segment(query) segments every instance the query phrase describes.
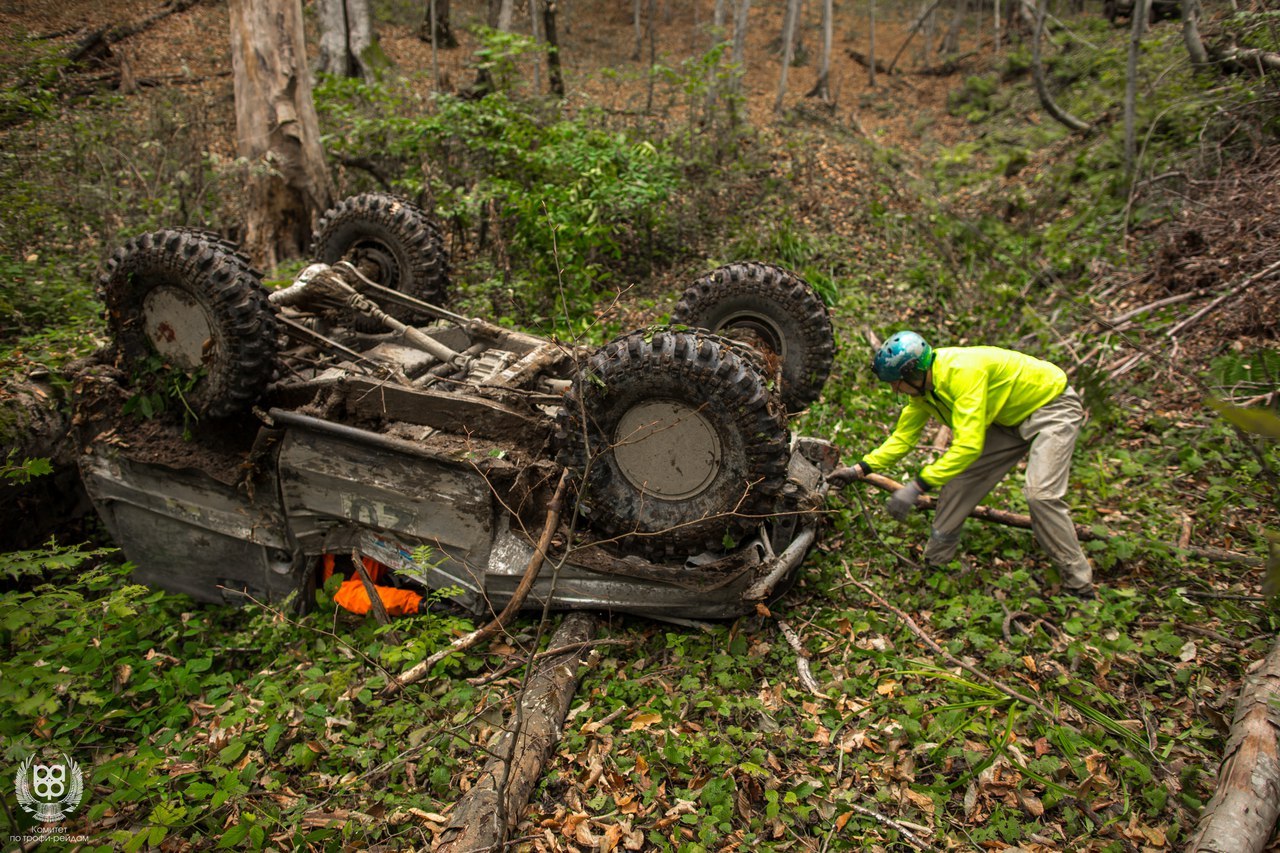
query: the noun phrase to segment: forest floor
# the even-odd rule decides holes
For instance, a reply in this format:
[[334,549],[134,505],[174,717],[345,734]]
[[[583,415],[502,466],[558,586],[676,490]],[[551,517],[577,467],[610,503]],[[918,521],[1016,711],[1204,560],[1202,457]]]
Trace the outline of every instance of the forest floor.
[[[1104,615],[1019,610],[1021,590],[988,582],[1036,559],[992,545],[993,562],[950,583],[848,554],[905,547],[901,538],[857,541],[856,519],[822,542],[822,578],[807,578],[785,601],[789,616],[804,633],[829,694],[809,698],[793,690],[794,659],[761,617],[704,633],[670,634],[647,621],[617,618],[612,628],[636,649],[608,652],[571,722],[570,738],[521,829],[537,849],[647,849],[651,835],[634,844],[633,825],[672,838],[693,838],[689,815],[712,809],[708,771],[721,766],[679,751],[712,737],[703,728],[758,729],[749,769],[734,766],[733,819],[770,839],[721,841],[722,848],[763,844],[825,850],[852,815],[841,805],[820,832],[783,819],[813,791],[843,792],[922,829],[939,828],[939,848],[1165,850],[1195,815],[1190,803],[1210,791],[1216,760],[1202,744],[1220,744],[1243,672],[1268,643],[1259,569],[1136,559],[1104,571]],[[1128,234],[1132,261],[1091,270],[1088,288],[1040,309],[1072,304],[1082,321],[1069,337],[1073,352],[1110,386],[1121,415],[1107,425],[1124,436],[1114,456],[1092,460],[1091,508],[1110,525],[1132,521],[1120,496],[1145,488],[1132,459],[1179,431],[1210,434],[1187,414],[1205,398],[1196,378],[1215,356],[1277,347],[1280,292],[1273,279],[1241,289],[1248,276],[1280,261],[1280,155],[1273,151],[1190,183],[1182,213]],[[867,328],[939,319],[927,288],[904,296],[894,279],[907,265],[889,229],[868,228],[865,210],[888,201],[905,218],[926,207],[907,186],[927,182],[941,154],[972,136],[975,128],[949,106],[964,77],[999,66],[1000,58],[978,43],[955,75],[880,74],[875,87],[847,51],[869,52],[865,19],[837,28],[830,86],[833,105],[804,96],[814,83],[818,30],[803,35],[807,58],[791,70],[784,110],[777,114],[779,4],[754,3],[742,103],[773,159],[773,175],[798,180],[794,217],[807,228],[846,243],[885,283],[884,303],[874,316],[836,315],[837,334],[847,350],[859,349]],[[1018,648],[997,671],[1029,689],[1077,681],[1111,699],[1125,753],[1084,747],[1072,758],[1089,772],[1062,769],[1047,782],[1015,786],[1010,762],[994,756],[1006,700],[961,682],[904,629],[855,594],[853,568],[887,588],[919,586],[919,620],[972,661]],[[179,89],[206,106],[207,151],[233,159],[235,126],[225,3],[203,0],[114,45],[100,64],[75,73],[86,88],[126,85],[141,117],[166,89]],[[568,104],[673,121],[682,104],[645,110],[649,93],[629,3],[568,0],[559,7]],[[988,729],[986,741],[969,727],[959,737],[967,761],[980,752],[992,759],[954,792],[952,831],[946,829],[938,787],[921,794],[925,778],[953,779],[910,743],[924,738],[868,711],[911,700],[914,665],[941,670],[922,701],[956,714],[948,689],[964,690]],[[89,32],[145,20],[165,8],[147,0],[0,0],[0,39],[31,33],[68,51]],[[1177,476],[1179,491],[1151,513],[1177,519],[1186,546],[1247,548],[1260,525],[1277,526],[1276,508],[1262,503],[1211,525],[1200,522],[1202,507],[1233,486]],[[1091,352],[1110,318],[1203,288],[1242,293],[1172,338],[1134,333],[1133,344],[1102,361]],[[476,42],[464,19],[453,21],[462,46],[434,54],[409,22],[379,23],[380,41],[397,68],[427,92],[434,67],[446,91],[469,85]],[[673,64],[706,52],[710,3],[661,2],[654,56]],[[1039,765],[1071,750],[1020,730],[1005,739],[1017,761]],[[1064,146],[1034,152],[1028,167],[1004,179],[1009,196],[1032,184],[1048,163],[1074,154]],[[878,56],[891,58],[907,37],[906,14],[895,10],[877,23]],[[206,746],[214,756],[231,731],[203,700],[191,703],[193,720],[211,729]],[[474,671],[471,682],[500,708],[517,687],[515,678]],[[1091,804],[1079,821],[1040,801],[1064,785]],[[992,835],[1001,813],[1038,825],[1013,846]],[[639,293],[661,300],[679,286],[679,272],[636,283]],[[871,821],[858,846],[905,849],[905,842]],[[141,823],[142,807],[124,804],[89,831]],[[1232,401],[1242,405],[1275,403],[1276,388],[1249,383]],[[1157,803],[1129,765],[1138,752],[1156,768]],[[989,214],[1000,200],[977,195],[950,199],[974,217]],[[711,667],[728,687],[688,685],[690,662]],[[514,665],[521,642],[494,646],[485,666]],[[314,820],[363,820],[350,800]],[[866,702],[841,694],[841,685],[865,683],[880,679]],[[442,817],[431,807],[409,821],[434,832]],[[972,638],[963,625],[976,614],[988,622],[987,636]],[[86,233],[84,254],[100,257],[110,248]],[[922,63],[912,42],[899,63],[910,70]],[[286,656],[281,678],[306,678],[304,661],[290,672]],[[1108,820],[1131,797],[1150,803]],[[324,777],[332,798],[350,778]],[[866,378],[839,374],[831,382],[852,387]],[[1171,609],[1144,611],[1141,603],[1167,600]],[[621,723],[606,705],[629,702]],[[656,754],[639,745],[649,737],[664,744]],[[746,663],[719,661],[726,647]],[[792,796],[778,816],[779,789]],[[867,151],[887,152],[888,167]],[[524,86],[540,80],[530,66]],[[271,799],[297,795],[286,786]],[[874,753],[877,764],[853,764]]]

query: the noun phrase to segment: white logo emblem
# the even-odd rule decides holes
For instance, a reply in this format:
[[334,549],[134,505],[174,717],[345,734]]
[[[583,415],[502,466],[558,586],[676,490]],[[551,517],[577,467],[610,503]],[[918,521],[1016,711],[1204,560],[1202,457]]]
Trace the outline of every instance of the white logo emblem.
[[35,754],[28,757],[21,765],[15,778],[16,797],[19,805],[41,823],[56,823],[75,811],[80,803],[83,793],[83,774],[76,761],[64,753],[60,764],[35,764]]

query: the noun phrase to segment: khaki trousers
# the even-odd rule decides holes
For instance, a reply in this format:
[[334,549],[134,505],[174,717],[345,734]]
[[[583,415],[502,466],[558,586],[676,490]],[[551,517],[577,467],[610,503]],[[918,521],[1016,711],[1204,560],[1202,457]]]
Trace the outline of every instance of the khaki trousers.
[[1027,455],[1025,496],[1029,506],[1034,536],[1058,569],[1065,589],[1078,590],[1092,585],[1092,567],[1082,551],[1065,501],[1073,451],[1085,415],[1077,392],[1070,387],[1015,427],[992,425],[987,431],[982,454],[968,468],[940,489],[931,536],[923,556],[929,565],[941,565],[953,559],[958,549],[962,524],[969,514],[1020,460]]

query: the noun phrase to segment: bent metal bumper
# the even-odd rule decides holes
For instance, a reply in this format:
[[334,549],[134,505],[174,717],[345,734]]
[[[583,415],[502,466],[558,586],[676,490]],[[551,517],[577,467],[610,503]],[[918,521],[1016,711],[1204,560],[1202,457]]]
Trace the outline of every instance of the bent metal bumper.
[[[533,555],[534,544],[517,530],[489,483],[473,464],[432,451],[431,446],[291,412],[273,410],[273,451],[262,461],[252,490],[223,483],[202,472],[129,459],[120,448],[94,445],[81,460],[83,479],[98,512],[136,570],[138,581],[208,601],[237,600],[244,594],[279,604],[295,592],[306,606],[320,555],[362,553],[433,589],[448,590],[451,598],[478,613],[500,610],[511,597]],[[525,604],[527,608],[604,609],[660,618],[731,618],[748,612],[786,586],[815,539],[821,504],[837,454],[829,443],[809,438],[793,439],[784,512],[762,524],[757,535],[725,554],[694,555],[683,561],[655,563],[633,555],[620,557],[592,545],[549,556]]]

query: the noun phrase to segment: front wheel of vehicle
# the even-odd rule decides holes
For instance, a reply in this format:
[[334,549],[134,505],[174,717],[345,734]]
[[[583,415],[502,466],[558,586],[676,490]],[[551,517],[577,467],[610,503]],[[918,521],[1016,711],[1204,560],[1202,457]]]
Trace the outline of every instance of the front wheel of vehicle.
[[186,229],[156,231],[136,237],[114,252],[100,278],[99,291],[106,308],[106,321],[114,340],[117,364],[141,381],[162,382],[162,392],[181,396],[181,404],[197,416],[223,417],[245,409],[257,400],[271,378],[275,365],[277,325],[258,274],[216,237]]
[[727,339],[692,331],[659,330],[630,333],[595,352],[573,383],[557,422],[561,461],[575,476],[583,512],[595,530],[624,549],[652,556],[685,555],[724,548],[760,524],[774,509],[787,475],[788,439],[779,403],[763,378]]
[[[346,260],[377,284],[433,304],[444,304],[449,292],[448,257],[440,230],[421,209],[406,200],[384,193],[367,193],[346,199],[325,213],[319,221],[311,252],[314,260],[331,265]],[[412,324],[423,319],[417,312],[387,304],[383,309],[401,321]],[[357,329],[370,332],[383,330],[379,324],[366,318],[356,320]]]
[[672,315],[671,322],[700,328],[750,344],[780,366],[782,399],[789,411],[799,411],[818,399],[832,368],[836,344],[827,307],[810,285],[796,274],[776,266],[755,262],[743,262],[720,267],[699,278],[684,291]]

